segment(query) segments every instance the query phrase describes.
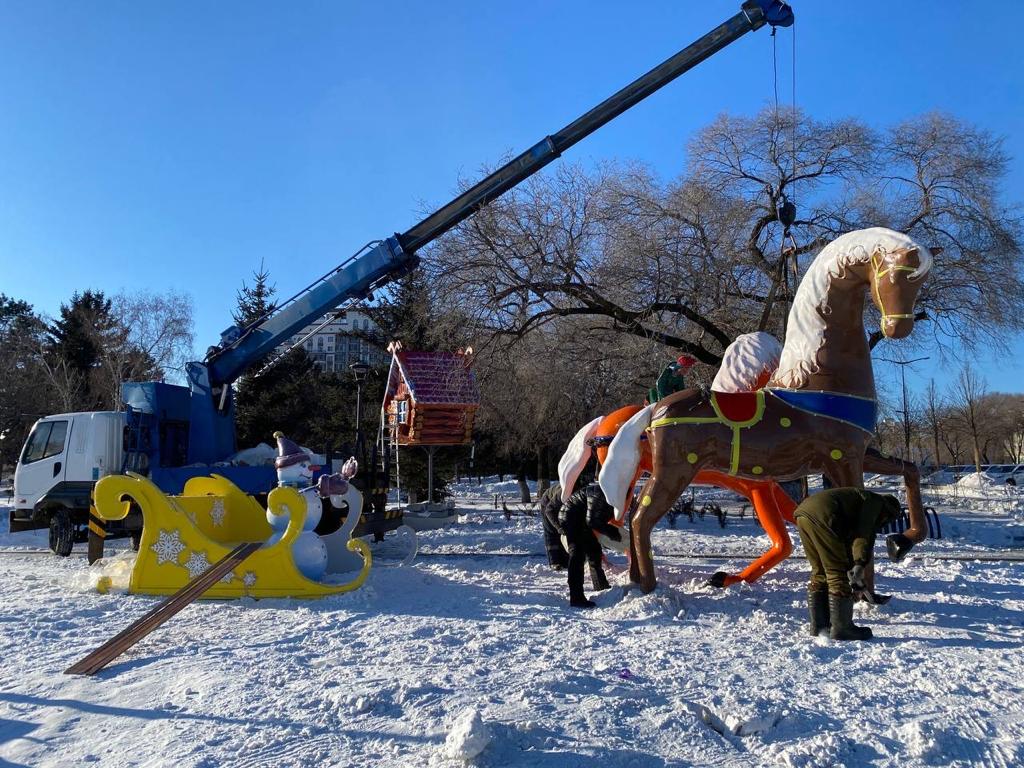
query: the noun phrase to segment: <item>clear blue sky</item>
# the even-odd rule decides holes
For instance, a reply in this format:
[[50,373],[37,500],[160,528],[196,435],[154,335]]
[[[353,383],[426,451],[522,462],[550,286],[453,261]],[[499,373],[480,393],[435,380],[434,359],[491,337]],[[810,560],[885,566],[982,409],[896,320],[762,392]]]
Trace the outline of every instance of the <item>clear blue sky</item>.
[[[0,0],[0,289],[52,314],[76,289],[183,289],[195,296],[197,352],[214,342],[229,322],[236,289],[264,259],[281,294],[290,295],[363,244],[415,224],[420,210],[446,202],[459,178],[553,131],[737,11],[740,0],[697,2],[370,2],[65,2]],[[818,119],[854,115],[882,126],[937,108],[1004,135],[1013,161],[1004,193],[1008,200],[1024,201],[1024,57],[1018,36],[1020,4],[869,0],[855,3],[796,2],[798,104]],[[721,111],[752,114],[771,98],[771,39],[766,29],[748,35],[573,149],[566,157],[587,162],[611,158],[639,158],[668,178],[680,172],[687,138]],[[1020,392],[1024,368],[1004,358],[979,363],[992,388]],[[788,100],[791,30],[780,31],[781,96]]]

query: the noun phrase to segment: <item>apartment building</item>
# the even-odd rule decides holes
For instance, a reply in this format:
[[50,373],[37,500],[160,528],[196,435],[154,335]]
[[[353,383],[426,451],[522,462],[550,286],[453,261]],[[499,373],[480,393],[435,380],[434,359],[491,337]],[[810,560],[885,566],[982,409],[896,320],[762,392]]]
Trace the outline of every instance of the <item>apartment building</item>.
[[388,360],[388,355],[384,350],[356,334],[376,332],[376,326],[366,314],[357,310],[350,310],[332,315],[328,323],[307,338],[303,339],[328,317],[306,327],[279,349],[283,351],[302,339],[301,345],[316,365],[326,372],[339,373],[345,372],[352,363],[363,362],[373,366],[383,366]]

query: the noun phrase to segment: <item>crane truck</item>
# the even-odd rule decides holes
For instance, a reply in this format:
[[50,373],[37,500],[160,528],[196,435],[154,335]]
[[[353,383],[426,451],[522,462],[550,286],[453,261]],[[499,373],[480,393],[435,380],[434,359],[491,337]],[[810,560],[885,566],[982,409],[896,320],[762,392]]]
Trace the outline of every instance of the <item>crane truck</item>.
[[[224,461],[236,452],[233,383],[254,365],[267,359],[305,327],[333,311],[361,301],[418,266],[417,252],[489,203],[547,165],[579,141],[710,56],[748,33],[764,26],[790,26],[794,19],[790,6],[780,0],[746,0],[735,15],[560,130],[544,138],[403,233],[372,242],[270,312],[243,327],[230,326],[203,359],[186,365],[187,386],[156,382],[128,382],[122,385],[123,411],[55,414],[38,420],[29,434],[16,469],[10,531],[49,528],[51,549],[68,556],[75,541],[86,540],[89,529],[101,536],[98,519],[90,522],[90,491],[103,475],[132,471],[146,475],[167,494],[180,493],[187,479],[216,472],[252,495],[268,492],[276,482],[273,467],[227,466]],[[381,468],[373,460],[364,486],[370,489],[370,518],[384,516],[389,471],[385,449]]]

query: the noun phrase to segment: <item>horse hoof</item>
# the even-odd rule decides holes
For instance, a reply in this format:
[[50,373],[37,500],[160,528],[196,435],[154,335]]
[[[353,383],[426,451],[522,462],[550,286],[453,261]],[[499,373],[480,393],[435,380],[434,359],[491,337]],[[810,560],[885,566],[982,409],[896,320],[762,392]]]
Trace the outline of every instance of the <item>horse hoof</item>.
[[886,546],[889,559],[893,562],[898,562],[902,561],[913,547],[914,543],[903,534],[898,533],[887,536],[886,541]]
[[640,586],[642,593],[647,594],[653,592],[656,587],[656,581],[641,581]]
[[710,586],[718,588],[724,588],[726,585],[727,573],[723,571],[720,571],[713,574],[709,579],[707,583]]

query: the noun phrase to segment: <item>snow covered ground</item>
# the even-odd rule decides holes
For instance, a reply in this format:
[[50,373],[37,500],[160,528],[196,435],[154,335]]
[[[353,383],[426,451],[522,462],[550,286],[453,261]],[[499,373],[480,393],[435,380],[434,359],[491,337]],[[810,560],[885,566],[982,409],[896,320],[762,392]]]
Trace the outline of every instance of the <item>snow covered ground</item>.
[[990,556],[1012,548],[1024,560],[1024,518],[1019,498],[946,498],[938,505],[947,539],[921,544],[907,563],[892,565],[881,554],[879,588],[898,596],[882,609],[858,608],[858,619],[876,631],[870,643],[836,644],[804,635],[806,562],[796,555],[754,585],[718,590],[703,585],[714,570],[741,568],[747,561],[706,556],[756,554],[767,540],[732,501],[725,529],[711,516],[654,532],[660,587],[647,597],[626,587],[621,558],[613,557],[612,589],[595,597],[599,607],[587,613],[568,609],[564,576],[547,569],[537,518],[505,516],[492,508],[493,485],[458,488],[465,517],[451,529],[421,533],[421,555],[411,567],[399,568],[391,538],[375,550],[380,556],[362,590],[318,601],[246,600],[194,603],[94,678],[64,676],[61,671],[155,605],[155,598],[93,592],[96,575],[79,552],[67,559],[26,551],[46,545],[43,533],[0,534],[0,651],[0,766],[459,766],[733,766],[1021,766],[1024,758],[1024,562],[937,559],[964,551]]

